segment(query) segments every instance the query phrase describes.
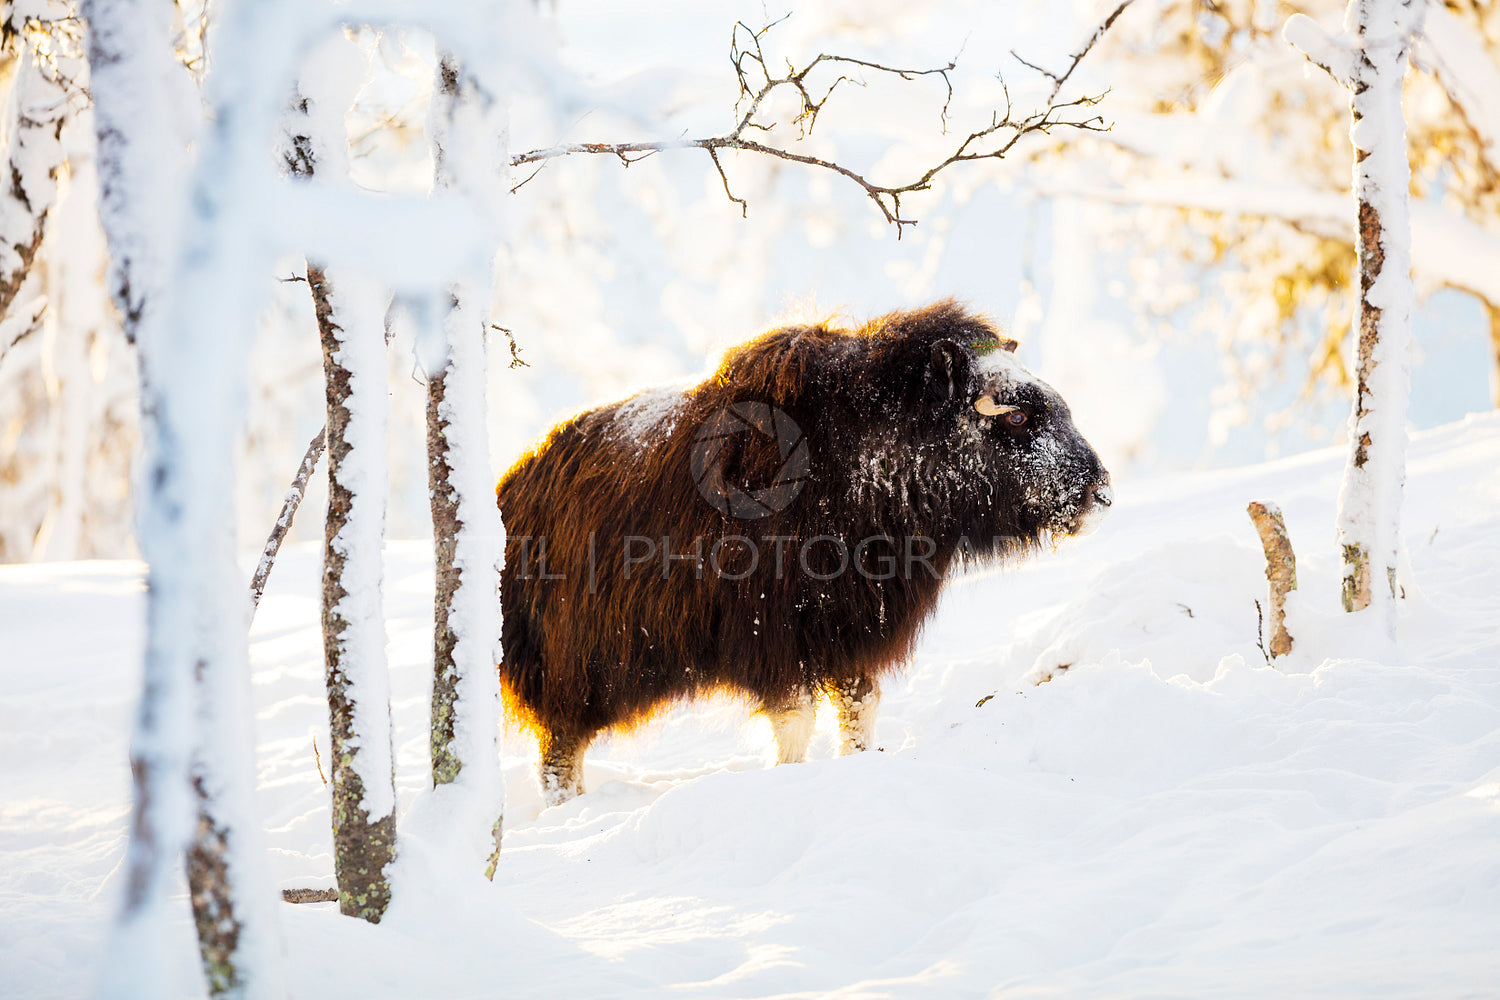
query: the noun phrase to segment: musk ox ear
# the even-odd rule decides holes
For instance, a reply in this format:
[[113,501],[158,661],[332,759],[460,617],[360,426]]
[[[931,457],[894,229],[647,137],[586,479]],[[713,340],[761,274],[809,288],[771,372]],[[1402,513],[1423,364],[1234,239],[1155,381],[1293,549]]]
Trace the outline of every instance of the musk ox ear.
[[928,373],[928,386],[935,398],[945,401],[952,400],[962,391],[968,376],[968,362],[964,349],[951,339],[939,339],[932,344],[930,350],[930,367]]

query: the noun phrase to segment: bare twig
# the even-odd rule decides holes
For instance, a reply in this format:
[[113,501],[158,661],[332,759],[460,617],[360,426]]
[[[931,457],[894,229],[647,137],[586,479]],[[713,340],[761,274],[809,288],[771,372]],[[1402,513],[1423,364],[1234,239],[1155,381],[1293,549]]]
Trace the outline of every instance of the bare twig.
[[1277,658],[1292,651],[1293,640],[1285,625],[1285,595],[1297,587],[1295,557],[1281,511],[1273,503],[1253,502],[1248,505],[1247,511],[1260,537],[1267,562],[1266,573],[1269,587],[1272,633],[1270,643],[1270,655]]
[[282,890],[282,897],[285,902],[297,904],[306,903],[329,902],[337,902],[339,897],[337,888],[323,889],[299,888]]
[[[955,163],[1002,158],[1027,134],[1046,133],[1059,126],[1090,131],[1108,131],[1108,126],[1101,116],[1079,113],[1101,101],[1103,94],[1060,101],[1057,96],[1081,62],[1133,0],[1122,0],[1071,57],[1066,68],[1057,74],[1020,60],[1054,82],[1043,108],[1021,117],[1013,116],[1007,89],[1005,113],[994,112],[988,125],[967,135],[950,155],[914,179],[902,184],[879,184],[837,162],[797,152],[749,136],[752,131],[770,135],[775,125],[760,118],[768,97],[784,88],[796,93],[800,108],[792,120],[803,138],[810,135],[830,97],[842,82],[863,85],[861,80],[841,74],[826,85],[809,81],[815,70],[827,64],[888,74],[903,80],[936,75],[948,90],[939,116],[945,130],[954,90],[951,75],[957,61],[931,69],[907,69],[850,57],[821,53],[799,69],[789,64],[783,76],[771,70],[762,45],[763,38],[783,17],[756,31],[739,21],[731,33],[730,58],[739,82],[738,121],[728,133],[705,138],[613,143],[570,143],[516,154],[510,159],[513,167],[576,154],[609,154],[629,164],[640,156],[671,149],[701,149],[707,152],[722,181],[726,196],[746,214],[749,203],[733,194],[718,152],[726,150],[756,153],[837,173],[859,186],[898,232],[918,220],[901,215],[902,196],[930,189],[935,176]],[[517,190],[536,175],[535,171],[511,190]]]
[[529,364],[520,357],[517,343],[513,333],[510,329],[491,323],[490,328],[503,333],[507,339],[511,356],[509,368],[529,367]]
[[1053,74],[1037,67],[1032,67],[1053,79],[1054,84],[1048,98],[1048,105],[1052,104],[1063,87],[1083,60],[1110,29],[1121,14],[1132,4],[1135,0],[1122,0],[1103,21],[1099,23],[1084,43],[1071,57],[1071,62],[1061,74]]
[[1257,611],[1257,645],[1261,652],[1265,663],[1269,666],[1271,662],[1270,657],[1266,649],[1264,641],[1264,612],[1260,601],[1257,599],[1253,601]]
[[321,764],[321,756],[315,734],[312,739],[312,746],[314,751],[315,763],[320,779],[325,787],[329,784]]
[[259,603],[276,556],[283,541],[290,529],[297,510],[305,494],[308,481],[326,447],[326,428],[320,428],[307,447],[292,484],[285,496],[282,509],[264,547],[262,555],[251,583],[252,616]]

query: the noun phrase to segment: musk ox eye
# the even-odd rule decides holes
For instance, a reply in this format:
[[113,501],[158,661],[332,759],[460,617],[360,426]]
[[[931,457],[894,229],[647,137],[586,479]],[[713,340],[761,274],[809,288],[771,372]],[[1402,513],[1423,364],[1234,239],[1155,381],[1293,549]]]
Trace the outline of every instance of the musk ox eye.
[[1015,409],[1008,413],[1002,418],[1007,426],[1014,429],[1020,429],[1028,424],[1029,416],[1025,410],[1019,409]]

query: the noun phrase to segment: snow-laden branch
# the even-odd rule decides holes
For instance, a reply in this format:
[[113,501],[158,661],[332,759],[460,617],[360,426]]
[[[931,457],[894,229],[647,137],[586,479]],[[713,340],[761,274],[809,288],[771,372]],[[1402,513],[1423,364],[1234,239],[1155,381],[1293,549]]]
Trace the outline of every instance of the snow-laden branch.
[[8,136],[3,177],[0,181],[0,317],[6,317],[34,263],[45,233],[47,217],[57,198],[57,175],[64,158],[60,135],[62,120],[87,100],[77,79],[84,69],[80,26],[65,10],[47,11],[58,16],[47,19],[20,11],[8,2],[0,6],[0,78],[9,77],[12,83],[3,105],[4,122],[0,134]]
[[[1355,234],[1349,215],[1349,193],[1317,189],[1293,183],[1267,183],[1235,176],[1215,177],[1186,169],[1168,170],[1151,179],[1117,183],[1059,175],[1036,187],[1042,195],[1065,196],[1124,205],[1142,205],[1203,211],[1231,217],[1275,219],[1310,235],[1352,244]],[[1500,235],[1431,201],[1421,200],[1410,205],[1413,271],[1425,288],[1452,287],[1494,302],[1500,299]]]
[[1500,67],[1494,62],[1481,39],[1476,37],[1474,32],[1441,4],[1429,4],[1423,32],[1413,50],[1413,63],[1433,73],[1449,97],[1454,107],[1475,136],[1483,157],[1493,170],[1500,171]]
[[1333,35],[1307,15],[1298,13],[1291,16],[1283,27],[1283,36],[1286,41],[1301,52],[1311,64],[1322,69],[1342,85],[1348,86],[1353,74],[1355,62],[1355,51],[1345,34]]
[[[1054,82],[1042,108],[1022,115],[1015,112],[1006,87],[1006,106],[991,113],[990,123],[964,136],[945,158],[903,183],[878,183],[837,161],[791,151],[751,135],[770,135],[775,125],[761,116],[767,100],[782,89],[794,93],[800,107],[792,120],[804,137],[810,134],[833,92],[850,77],[840,75],[828,83],[813,84],[813,72],[821,67],[851,66],[908,80],[924,76],[939,77],[948,90],[939,118],[945,126],[953,91],[951,76],[956,60],[941,67],[913,70],[823,52],[799,68],[789,65],[784,75],[772,70],[762,48],[762,40],[778,21],[756,31],[739,22],[732,33],[730,57],[738,78],[742,111],[731,131],[711,137],[617,143],[569,143],[516,154],[509,159],[513,168],[575,154],[613,155],[626,164],[657,152],[682,149],[706,150],[721,179],[727,197],[746,213],[748,204],[733,193],[719,155],[726,151],[755,153],[836,173],[859,186],[898,233],[918,220],[902,216],[902,197],[930,189],[935,178],[955,163],[1002,159],[1026,136],[1064,128],[1102,133],[1110,127],[1100,115],[1083,113],[1102,101],[1103,94],[1059,100],[1061,90],[1087,55],[1133,0],[1122,0],[1090,34],[1062,71],[1054,73],[1020,60]],[[516,185],[516,189],[535,176],[535,170]]]

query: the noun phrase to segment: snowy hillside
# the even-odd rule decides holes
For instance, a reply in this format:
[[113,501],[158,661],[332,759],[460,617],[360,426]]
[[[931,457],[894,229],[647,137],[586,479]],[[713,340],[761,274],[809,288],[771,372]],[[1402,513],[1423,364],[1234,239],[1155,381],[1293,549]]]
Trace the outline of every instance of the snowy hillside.
[[[1333,509],[1344,453],[1327,450],[1264,466],[1124,486],[1102,531],[1024,566],[968,577],[950,588],[906,678],[888,686],[876,735],[884,752],[832,759],[833,719],[822,714],[809,763],[769,769],[770,727],[729,702],[686,706],[589,754],[586,796],[543,812],[526,736],[506,736],[507,841],[493,885],[425,848],[437,817],[425,798],[431,559],[416,542],[389,546],[386,590],[403,838],[393,906],[379,927],[339,916],[333,903],[280,908],[297,997],[845,997],[1022,996],[1335,997],[1495,995],[1500,961],[1500,414],[1421,433],[1411,445],[1404,525],[1409,568],[1398,648],[1369,637],[1380,630],[1338,611]],[[136,563],[74,563],[0,568],[0,998],[84,996],[119,898],[128,809],[127,732],[138,684],[143,582]],[[281,886],[332,885],[328,800],[313,749],[328,750],[317,598],[318,550],[284,553],[253,629],[260,805]],[[1260,547],[1243,508],[1253,498],[1279,502],[1298,550],[1301,588],[1289,613],[1296,652],[1272,670],[1258,651],[1255,601],[1265,595]],[[176,948],[187,976],[197,974],[193,930],[184,898]]]

